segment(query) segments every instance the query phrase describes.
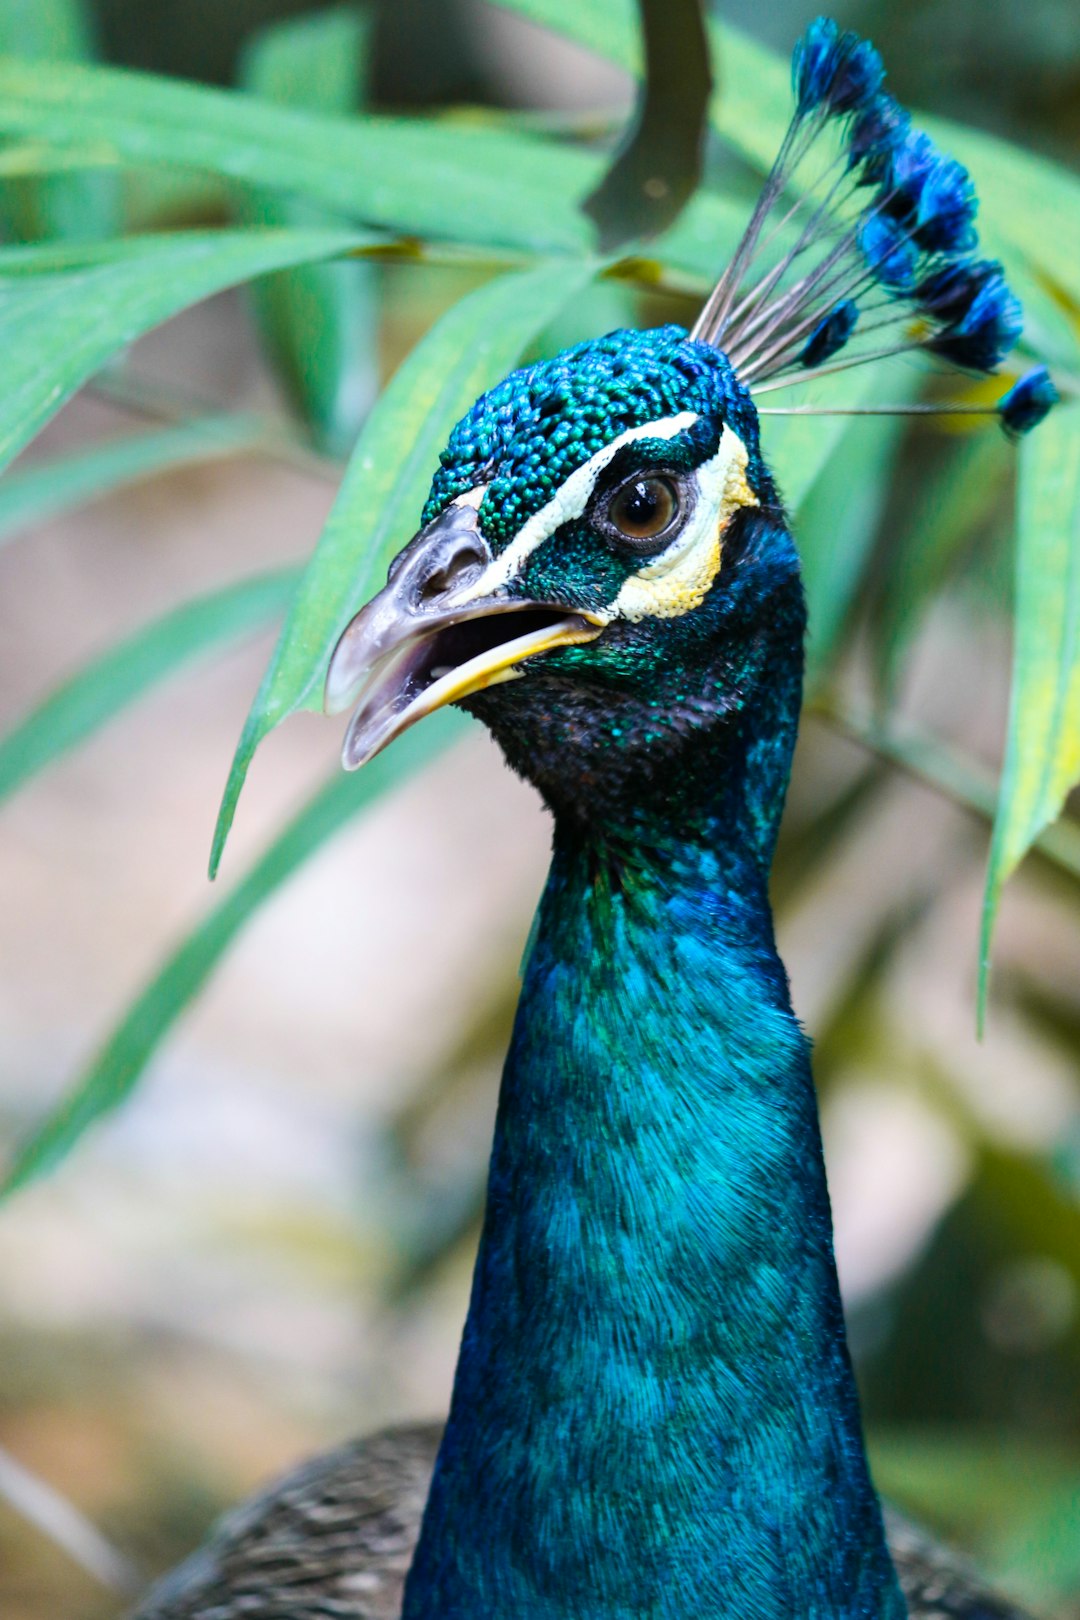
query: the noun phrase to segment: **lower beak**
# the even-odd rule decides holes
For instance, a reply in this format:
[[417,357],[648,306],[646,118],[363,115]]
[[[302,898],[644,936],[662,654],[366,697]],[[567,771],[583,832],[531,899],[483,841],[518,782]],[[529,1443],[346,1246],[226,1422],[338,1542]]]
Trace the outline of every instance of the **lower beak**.
[[[444,517],[421,533],[401,557],[388,586],[347,625],[331,658],[325,688],[325,711],[335,714],[356,703],[343,745],[344,768],[357,769],[423,716],[495,684],[519,678],[523,662],[555,648],[590,642],[600,635],[607,621],[592,614],[500,595],[468,599],[468,579],[462,584],[461,570],[446,564],[448,522]],[[441,566],[433,573],[424,567],[433,555]],[[449,588],[433,592],[430,586],[449,579]],[[462,520],[453,518],[454,531],[462,530]],[[471,542],[476,557],[475,533]]]

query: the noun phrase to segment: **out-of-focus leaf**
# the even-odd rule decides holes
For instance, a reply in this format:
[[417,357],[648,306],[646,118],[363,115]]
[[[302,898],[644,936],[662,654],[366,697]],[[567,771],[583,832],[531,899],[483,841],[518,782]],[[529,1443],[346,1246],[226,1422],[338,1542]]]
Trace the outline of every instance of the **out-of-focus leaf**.
[[[92,238],[108,235],[118,227],[119,193],[116,175],[100,169],[93,172],[39,173],[23,178],[14,178],[0,185],[0,223],[4,235],[21,240],[60,238]],[[0,0],[0,54],[38,60],[92,61],[97,54],[92,15],[85,0]]]
[[1056,410],[1022,445],[1020,455],[1015,645],[1007,747],[985,893],[980,979],[980,1015],[985,1009],[991,939],[1003,883],[1039,835],[1060,813],[1067,794],[1080,777],[1080,404]]
[[[45,73],[34,64],[0,60],[0,131],[22,138],[23,162],[35,150],[96,149],[129,166],[150,165],[202,169],[228,179],[296,195],[342,216],[411,235],[530,254],[582,254],[590,250],[595,229],[579,207],[579,199],[594,187],[603,166],[594,154],[484,120],[393,118],[336,119],[269,104],[251,96],[132,73],[54,65]],[[701,192],[650,251],[660,262],[704,277],[733,249],[744,213],[728,199]]]
[[[916,112],[919,123],[949,152],[969,167],[977,187],[985,217],[1024,256],[1045,267],[1075,297],[1080,297],[1080,181],[1061,166],[985,133]],[[719,84],[710,104],[713,127],[758,170],[771,166],[792,111],[789,61],[761,45],[739,29],[714,22],[710,30]],[[639,57],[633,0],[492,0],[497,4],[561,32],[629,71],[638,71]]]
[[968,166],[979,194],[981,211],[1030,263],[1044,267],[1075,298],[1080,299],[1080,180],[1060,165],[990,134],[937,118],[926,118],[926,127],[942,147]]
[[249,919],[290,875],[356,814],[435,756],[465,725],[465,716],[447,709],[404,737],[357,774],[337,773],[294,818],[244,876],[179,945],[131,1005],[81,1079],[15,1153],[0,1187],[0,1195],[7,1195],[56,1166],[76,1144],[87,1128],[127,1099],[163,1038],[204,986],[229,946]]
[[276,106],[246,94],[109,69],[5,60],[0,62],[0,131],[59,147],[109,145],[126,164],[202,168],[241,183],[295,194],[348,218],[414,234],[533,252],[580,252],[589,246],[593,230],[576,200],[596,183],[599,160],[572,147],[504,129],[458,121],[372,117],[354,121]]
[[0,546],[26,526],[50,518],[90,500],[175,467],[238,453],[257,446],[265,436],[266,426],[256,418],[237,414],[200,418],[169,427],[124,438],[56,458],[23,471],[12,471],[0,481]]
[[83,0],[3,0],[0,4],[0,50],[2,54],[34,59],[85,61],[96,55],[91,15]]
[[981,524],[1001,502],[1012,452],[999,432],[979,426],[954,442],[954,450],[935,466],[924,465],[919,478],[910,484],[910,502],[885,558],[875,645],[879,685],[887,698],[894,694],[901,662],[929,604],[934,600],[959,551],[977,525]]
[[[256,317],[288,395],[325,450],[342,453],[353,441],[377,387],[373,268],[356,262],[309,264],[264,279],[251,288]],[[324,113],[351,114],[360,104],[372,13],[368,8],[340,7],[272,24],[249,41],[240,63],[240,86],[267,100]],[[279,193],[253,189],[241,201],[241,214],[248,224],[300,227],[340,223],[312,205]]]
[[439,455],[453,425],[481,392],[505,375],[527,346],[591,276],[590,267],[557,263],[497,278],[468,295],[441,318],[400,367],[367,420],[338,495],[242,733],[223,796],[210,862],[211,876],[216,871],[250,761],[263,738],[287,716],[303,706],[319,706],[327,663],[342,629],[380,580],[390,560],[415,528]]
[[599,227],[601,245],[606,251],[638,237],[654,236],[671,224],[696,188],[701,175],[711,82],[709,51],[701,0],[640,0],[645,52],[645,75],[631,129],[605,177],[583,205]]
[[299,579],[300,569],[288,568],[250,578],[195,599],[149,623],[79,669],[0,741],[0,802],[34,775],[76,746],[177,669],[224,643],[263,626],[283,613]]
[[1080,1458],[1063,1444],[1037,1440],[1020,1431],[1005,1434],[989,1425],[934,1425],[871,1431],[869,1443],[875,1479],[883,1491],[947,1534],[960,1535],[970,1546],[975,1540],[980,1567],[1014,1586],[1032,1603],[1048,1603],[1074,1593],[1080,1577],[1080,1551],[1076,1535],[1076,1510],[1080,1495]]
[[817,874],[827,871],[831,855],[845,844],[878,798],[889,780],[889,774],[883,762],[876,760],[862,770],[810,819],[795,828],[785,815],[770,882],[770,895],[774,909],[779,917]]
[[[825,467],[837,455],[848,434],[862,429],[853,417],[836,415],[782,414],[783,406],[773,404],[774,396],[769,396],[769,407],[778,410],[774,416],[763,412],[761,430],[764,454],[777,479],[781,494],[789,511],[798,511]],[[798,403],[822,408],[861,405],[879,384],[871,367],[819,379],[799,391]]]
[[[836,451],[829,457],[799,507],[797,533],[809,610],[808,671],[811,682],[821,678],[836,652],[869,557],[888,496],[890,470],[905,428],[904,418],[869,416],[853,419]],[[919,387],[918,374],[912,371],[893,376],[887,367],[879,375],[870,367],[865,403],[905,403]]]
[[265,232],[223,231],[124,240],[110,245],[110,263],[53,274],[4,276],[5,263],[33,250],[13,250],[0,256],[0,351],[3,355],[5,387],[0,404],[0,467],[5,466],[83,382],[117,350],[184,308],[227,287],[281,267],[342,254],[371,240],[348,231]]
[[[875,718],[840,705],[825,692],[812,694],[809,709],[871,752],[918,779],[948,799],[990,824],[994,820],[996,796],[994,784],[986,769],[935,738],[906,726],[902,729],[880,724]],[[1046,827],[1033,842],[1033,849],[1072,878],[1080,878],[1080,824],[1066,819]]]

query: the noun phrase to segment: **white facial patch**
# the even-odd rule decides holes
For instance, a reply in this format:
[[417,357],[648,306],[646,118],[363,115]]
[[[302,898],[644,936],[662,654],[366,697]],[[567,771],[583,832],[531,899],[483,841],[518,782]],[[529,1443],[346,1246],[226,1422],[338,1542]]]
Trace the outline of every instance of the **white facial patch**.
[[623,445],[644,438],[666,440],[674,438],[698,421],[698,413],[683,412],[674,416],[631,428],[616,437],[570,474],[547,504],[527,519],[511,543],[455,601],[464,603],[491,594],[503,586],[520,571],[531,554],[567,522],[584,515],[600,475]]
[[636,622],[648,617],[675,618],[700,606],[720,568],[723,530],[734,511],[743,506],[760,504],[746,480],[748,454],[741,438],[725,425],[716,454],[696,470],[697,499],[689,521],[665,551],[624,582],[611,608],[613,616]]

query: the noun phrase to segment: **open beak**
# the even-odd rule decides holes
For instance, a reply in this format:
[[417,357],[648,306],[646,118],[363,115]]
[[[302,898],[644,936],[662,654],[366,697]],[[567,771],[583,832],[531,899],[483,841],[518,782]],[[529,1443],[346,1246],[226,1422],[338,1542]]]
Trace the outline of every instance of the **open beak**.
[[484,595],[484,576],[492,557],[478,526],[476,504],[466,496],[424,528],[395,560],[387,586],[347,625],[331,658],[325,686],[325,711],[334,714],[356,704],[344,741],[343,762],[346,769],[357,769],[415,722],[439,708],[495,684],[517,678],[524,660],[557,647],[593,641],[608,621],[592,614],[508,596],[501,589]]

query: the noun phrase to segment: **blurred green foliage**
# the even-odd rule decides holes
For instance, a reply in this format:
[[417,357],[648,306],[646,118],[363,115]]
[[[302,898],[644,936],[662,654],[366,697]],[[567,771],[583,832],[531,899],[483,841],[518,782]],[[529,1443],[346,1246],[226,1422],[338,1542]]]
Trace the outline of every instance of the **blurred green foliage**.
[[[738,8],[718,6],[711,36],[715,77],[704,178],[689,208],[655,240],[643,240],[636,163],[644,150],[684,192],[696,177],[696,139],[667,143],[663,121],[644,115],[612,168],[617,119],[525,120],[482,49],[483,13],[455,4],[323,8],[295,3],[101,0],[0,0],[0,331],[4,336],[0,444],[9,458],[91,377],[139,402],[122,356],[130,340],[216,289],[250,281],[252,314],[287,408],[275,416],[227,418],[160,395],[141,399],[154,428],[0,482],[0,535],[131,480],[210,455],[350,456],[333,512],[305,571],[260,576],[183,605],[66,679],[0,743],[0,793],[12,791],[186,663],[279,613],[283,632],[242,737],[223,804],[215,867],[254,748],[275,724],[316,700],[335,636],[412,528],[445,431],[476,394],[524,356],[549,350],[597,320],[687,319],[729,250],[788,114],[787,62],[731,26]],[[782,920],[817,892],[898,771],[919,777],[993,831],[984,948],[1004,883],[1028,850],[1075,926],[1080,913],[1080,827],[1062,811],[1080,770],[1080,406],[1070,404],[1015,454],[992,432],[792,418],[768,425],[769,452],[795,514],[811,606],[811,726],[778,859],[775,893]],[[972,1546],[989,1569],[1056,1614],[1080,1614],[1080,1129],[1046,1149],[1007,1150],[893,1010],[887,987],[908,940],[942,898],[932,873],[924,895],[898,897],[870,921],[841,999],[817,1034],[817,1076],[826,1099],[869,1068],[904,1079],[949,1125],[969,1157],[962,1188],[921,1254],[855,1316],[855,1335],[882,1486]],[[1080,37],[1071,0],[918,5],[879,0],[837,11],[879,40],[901,94],[978,127],[938,126],[979,183],[986,236],[1020,287],[1029,315],[1024,359],[1049,358],[1066,395],[1080,390],[1080,180],[1059,163],[998,139],[1004,132],[1068,160],[1080,131]],[[407,738],[354,783],[333,777],[153,974],[57,1111],[11,1152],[9,1190],[58,1162],[90,1123],[123,1101],[249,916],[337,828],[438,751],[456,726],[449,716]],[[385,1134],[385,1175],[395,1257],[387,1296],[405,1301],[472,1242],[484,1179],[483,1142],[448,1167],[426,1151],[433,1120],[492,1083],[516,990],[509,974],[477,1012],[466,1042],[419,1085]],[[999,794],[965,735],[927,736],[911,721],[907,695],[928,624],[951,614],[960,664],[1013,644],[1013,702]],[[633,73],[641,53],[632,0],[498,0]],[[1029,1036],[1080,1055],[1080,987],[1048,987],[1035,965],[1003,976],[995,994]],[[392,309],[435,297],[438,315],[375,401]],[[909,372],[821,387],[820,400],[918,393],[925,380]],[[789,3],[745,12],[786,46],[816,8]],[[862,763],[837,779],[811,766],[829,732],[857,741]],[[680,92],[678,50],[651,53],[658,105]],[[579,205],[603,185],[606,254]],[[405,125],[385,113],[403,103],[428,110]],[[101,59],[161,74],[118,77]],[[464,119],[449,101],[487,102]]]

